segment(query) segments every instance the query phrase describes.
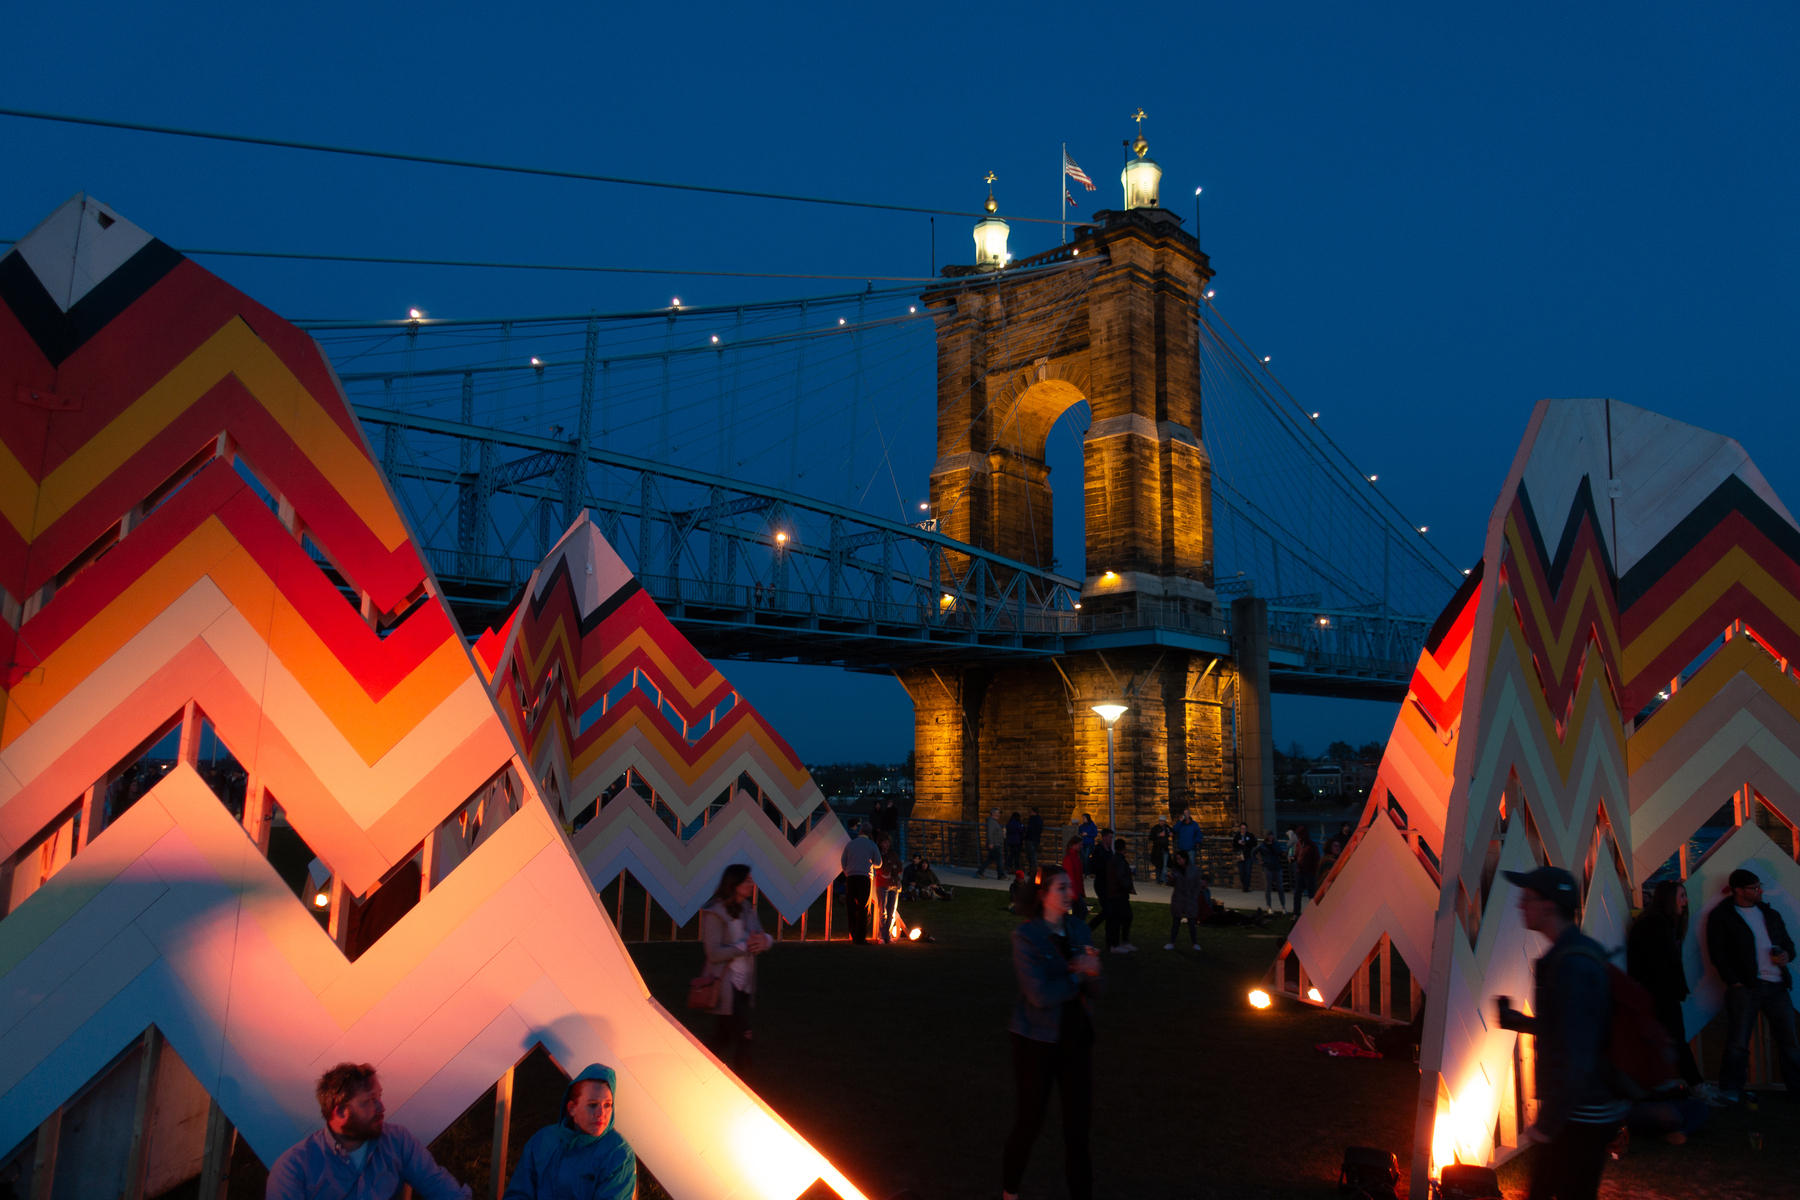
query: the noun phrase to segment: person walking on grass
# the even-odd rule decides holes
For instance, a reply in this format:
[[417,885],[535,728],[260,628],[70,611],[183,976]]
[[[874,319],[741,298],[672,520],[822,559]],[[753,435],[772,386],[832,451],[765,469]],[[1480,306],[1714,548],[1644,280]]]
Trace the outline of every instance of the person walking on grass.
[[990,811],[986,824],[986,853],[975,877],[980,878],[985,877],[985,871],[991,862],[995,870],[997,879],[1004,877],[1005,869],[1003,857],[1004,829],[1001,823],[998,808]]
[[1068,837],[1061,866],[1068,876],[1073,895],[1073,905],[1071,911],[1085,923],[1088,919],[1088,906],[1083,890],[1084,868],[1084,854],[1082,840],[1078,834]]
[[1206,914],[1205,881],[1200,869],[1190,863],[1188,852],[1178,850],[1174,853],[1168,875],[1168,881],[1171,888],[1171,926],[1165,950],[1175,950],[1182,921],[1187,920],[1191,946],[1196,952],[1202,950],[1198,940],[1198,927]]
[[1024,824],[1020,813],[1014,811],[1005,824],[1005,848],[1007,869],[1009,873],[1016,873],[1022,869],[1022,857],[1024,830]]
[[1108,829],[1101,832],[1108,851],[1106,861],[1106,941],[1112,953],[1134,953],[1137,949],[1129,940],[1133,916],[1131,898],[1136,892],[1130,863],[1123,843]]
[[1497,997],[1500,1027],[1534,1036],[1539,1116],[1522,1139],[1536,1145],[1529,1200],[1595,1200],[1610,1143],[1630,1106],[1608,1086],[1607,1047],[1612,1025],[1612,990],[1605,951],[1574,924],[1580,892],[1568,871],[1544,865],[1529,872],[1505,871],[1506,878],[1520,889],[1520,908],[1526,927],[1550,940],[1550,949],[1536,962],[1533,1016],[1526,1017],[1512,1007],[1509,997]]
[[1089,1134],[1092,1104],[1093,1002],[1101,992],[1101,965],[1087,924],[1070,911],[1075,897],[1068,876],[1060,867],[1046,865],[1032,891],[1024,914],[1029,918],[1012,932],[1013,961],[1019,990],[1009,1025],[1015,1087],[1015,1122],[1005,1141],[1002,1164],[1003,1200],[1016,1200],[1033,1143],[1042,1127],[1053,1087],[1059,1093],[1066,1187],[1071,1200],[1091,1200],[1093,1190]]
[[1175,849],[1184,851],[1188,854],[1190,863],[1198,863],[1200,847],[1204,836],[1204,831],[1193,816],[1193,810],[1190,804],[1183,808],[1174,827]]
[[1294,915],[1297,920],[1302,912],[1303,899],[1312,895],[1315,890],[1321,859],[1318,847],[1314,842],[1308,829],[1300,827],[1298,831],[1297,849],[1294,858]]
[[1279,897],[1281,910],[1285,913],[1287,905],[1285,882],[1285,869],[1286,857],[1272,830],[1265,834],[1256,851],[1264,871],[1265,883],[1265,906],[1271,913],[1275,911],[1273,897]]
[[1760,1010],[1780,1058],[1783,1078],[1790,1100],[1800,1100],[1800,1044],[1796,1038],[1789,965],[1795,954],[1795,944],[1780,913],[1763,900],[1760,878],[1742,867],[1728,876],[1729,895],[1710,912],[1705,933],[1709,957],[1726,987],[1725,1006],[1728,1019],[1727,1043],[1720,1071],[1719,1089],[1729,1103],[1740,1099],[1745,1085],[1751,1036]]
[[1026,858],[1026,869],[1028,876],[1035,877],[1037,872],[1041,842],[1044,829],[1044,823],[1037,808],[1033,807],[1028,810],[1028,816],[1022,838],[1022,844]]
[[1149,856],[1154,881],[1160,884],[1164,882],[1164,876],[1167,869],[1174,830],[1168,822],[1160,819],[1148,831]]
[[1689,924],[1688,897],[1684,885],[1673,879],[1657,883],[1650,899],[1631,926],[1627,942],[1627,973],[1644,986],[1654,1001],[1656,1018],[1669,1032],[1675,1044],[1681,1077],[1700,1099],[1718,1101],[1717,1089],[1704,1082],[1686,1035],[1682,1004],[1690,992],[1681,955]]
[[867,939],[873,870],[883,862],[881,852],[869,835],[874,831],[868,822],[863,822],[859,828],[857,836],[845,846],[840,858],[841,869],[846,877],[846,909],[851,938],[854,943],[865,944]]
[[720,977],[719,1001],[711,1011],[716,1015],[715,1053],[742,1079],[748,1080],[753,1065],[751,1016],[756,988],[756,958],[773,944],[761,927],[754,900],[755,888],[750,866],[739,863],[726,867],[709,903],[701,911],[701,930],[708,977]]
[[1232,840],[1232,844],[1240,856],[1239,867],[1242,892],[1248,895],[1251,890],[1252,873],[1258,844],[1256,836],[1250,832],[1247,823],[1240,822],[1237,831]]

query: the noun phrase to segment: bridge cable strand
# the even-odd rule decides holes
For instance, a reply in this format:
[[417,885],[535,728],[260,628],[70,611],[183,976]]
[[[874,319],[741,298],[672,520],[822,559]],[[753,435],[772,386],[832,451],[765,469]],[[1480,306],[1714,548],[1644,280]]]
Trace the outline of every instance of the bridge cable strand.
[[[0,106],[0,116],[195,139],[503,173],[812,204],[929,215],[942,215],[984,219],[992,214],[947,209],[797,195],[717,186],[656,181],[555,168],[535,167],[393,151],[367,149],[260,136],[225,133],[102,118],[84,117]],[[1005,215],[1006,221],[1069,226],[1092,222]]]

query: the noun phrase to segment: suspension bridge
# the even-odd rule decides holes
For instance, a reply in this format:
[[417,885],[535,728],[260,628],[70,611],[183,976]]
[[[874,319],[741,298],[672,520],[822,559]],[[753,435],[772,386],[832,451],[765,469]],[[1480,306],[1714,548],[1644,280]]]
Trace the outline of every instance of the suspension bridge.
[[[1082,578],[1012,556],[940,532],[961,497],[928,506],[917,462],[938,395],[931,364],[936,321],[912,286],[722,307],[679,304],[651,311],[535,317],[306,322],[327,351],[468,635],[503,615],[543,553],[580,510],[589,508],[670,619],[709,657],[824,663],[870,672],[982,660],[1038,659],[1146,642],[1229,655],[1231,597],[1261,594],[1268,603],[1271,685],[1276,691],[1386,699],[1402,697],[1419,648],[1458,573],[1297,406],[1208,303],[1198,324],[1212,478],[1218,605],[1210,611],[1083,612]],[[1000,287],[1052,276],[1072,296],[1085,276],[1079,257],[1003,271]],[[1091,416],[1082,403],[1055,430],[1076,448]],[[931,284],[938,291],[994,286],[985,274]]]

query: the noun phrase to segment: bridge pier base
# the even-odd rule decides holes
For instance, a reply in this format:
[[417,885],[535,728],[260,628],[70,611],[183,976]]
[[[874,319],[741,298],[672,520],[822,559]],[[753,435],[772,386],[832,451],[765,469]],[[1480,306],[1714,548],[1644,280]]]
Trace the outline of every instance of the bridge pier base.
[[1174,808],[1192,806],[1203,823],[1218,827],[1237,820],[1236,771],[1233,749],[1238,675],[1230,662],[1213,655],[1150,647],[1134,647],[1013,666],[912,669],[900,676],[915,704],[915,817],[975,821],[997,808],[1003,817],[1035,807],[1051,829],[1071,823],[1086,811],[1105,824],[1107,777],[1105,723],[1090,707],[1101,700],[1124,697],[1131,709],[1118,720],[1115,753],[1118,822],[1123,829],[1145,829]]

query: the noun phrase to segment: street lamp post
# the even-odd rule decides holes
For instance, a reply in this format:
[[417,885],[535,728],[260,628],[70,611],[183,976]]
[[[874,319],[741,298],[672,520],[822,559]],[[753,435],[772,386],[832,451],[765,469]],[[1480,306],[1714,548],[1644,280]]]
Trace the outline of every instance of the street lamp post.
[[1114,726],[1118,717],[1127,711],[1127,705],[1109,701],[1092,706],[1092,710],[1105,720],[1107,732],[1108,798],[1108,827],[1116,831],[1114,744]]

